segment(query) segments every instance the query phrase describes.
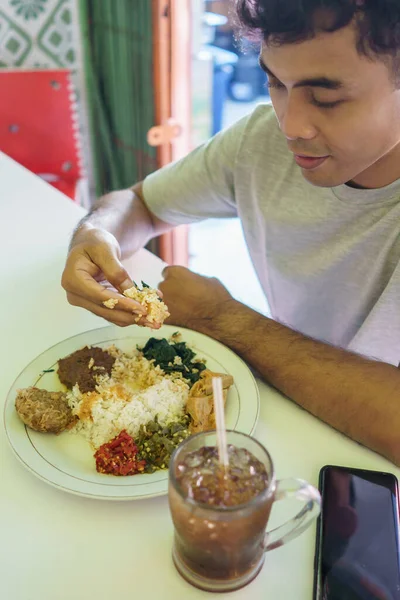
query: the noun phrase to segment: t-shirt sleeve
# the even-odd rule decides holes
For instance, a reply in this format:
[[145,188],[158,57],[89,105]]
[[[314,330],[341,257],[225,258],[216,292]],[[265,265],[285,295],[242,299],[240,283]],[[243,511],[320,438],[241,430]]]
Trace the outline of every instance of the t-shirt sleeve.
[[144,199],[150,211],[158,218],[172,225],[177,225],[193,223],[211,217],[222,218],[237,217],[234,184],[234,172],[236,159],[248,118],[245,117],[226,130],[222,131],[203,145],[197,148],[182,159],[163,168],[148,176],[143,182],[143,193]]

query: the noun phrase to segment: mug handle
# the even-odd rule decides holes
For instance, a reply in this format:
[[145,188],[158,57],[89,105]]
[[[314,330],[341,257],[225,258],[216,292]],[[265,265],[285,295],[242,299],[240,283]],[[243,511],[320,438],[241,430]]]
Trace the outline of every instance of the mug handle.
[[274,497],[274,502],[290,498],[295,498],[303,503],[303,507],[297,515],[285,523],[265,534],[264,543],[264,551],[267,552],[279,547],[289,542],[294,539],[310,526],[313,520],[319,515],[321,507],[321,496],[317,489],[312,486],[305,480],[289,478],[277,481]]

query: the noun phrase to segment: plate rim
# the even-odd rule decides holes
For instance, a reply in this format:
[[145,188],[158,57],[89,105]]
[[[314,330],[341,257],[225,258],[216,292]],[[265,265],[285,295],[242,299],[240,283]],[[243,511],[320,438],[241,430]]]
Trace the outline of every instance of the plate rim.
[[[7,393],[3,411],[3,424],[9,446],[17,459],[32,475],[56,489],[76,496],[105,501],[126,501],[143,500],[163,496],[167,494],[168,470],[165,471],[165,479],[161,482],[153,482],[159,485],[163,485],[163,489],[137,496],[131,495],[112,495],[96,494],[76,489],[62,485],[48,478],[29,464],[19,452],[12,438],[7,416],[10,404],[12,400],[11,396],[19,378],[43,355],[53,350],[63,343],[72,341],[83,336],[103,332],[115,332],[115,341],[137,337],[128,330],[111,325],[107,325],[81,332],[57,342],[41,352],[28,363],[24,367],[14,379]],[[252,435],[258,423],[260,411],[260,392],[254,374],[244,360],[228,347],[217,340],[200,332],[183,327],[166,324],[159,330],[149,333],[149,337],[155,336],[164,329],[166,338],[169,330],[179,331],[184,336],[185,332],[205,340],[222,349],[224,353],[230,355],[240,362],[245,369],[253,385],[255,393],[255,413],[251,429],[245,433]],[[24,423],[25,436],[30,440],[27,430],[27,426]],[[41,460],[45,460],[39,453]],[[94,345],[102,342],[93,342]],[[36,382],[42,377],[39,375]],[[86,345],[92,345],[89,341]],[[89,486],[93,482],[87,482]],[[147,485],[151,485],[150,481]]]

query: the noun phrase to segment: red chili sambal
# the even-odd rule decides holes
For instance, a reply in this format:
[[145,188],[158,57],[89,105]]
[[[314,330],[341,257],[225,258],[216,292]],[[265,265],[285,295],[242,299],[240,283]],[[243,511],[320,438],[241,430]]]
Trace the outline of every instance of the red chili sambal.
[[108,442],[99,447],[94,456],[96,460],[96,470],[101,473],[110,474],[118,476],[125,476],[138,474],[143,472],[146,464],[146,460],[136,460],[138,449],[132,437],[124,429],[120,434]]

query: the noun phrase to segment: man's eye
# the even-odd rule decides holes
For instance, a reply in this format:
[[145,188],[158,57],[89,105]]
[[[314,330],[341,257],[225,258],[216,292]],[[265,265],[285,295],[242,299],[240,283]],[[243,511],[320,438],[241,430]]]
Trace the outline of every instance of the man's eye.
[[328,102],[322,102],[313,97],[311,101],[313,105],[319,108],[326,109],[332,109],[338,106],[339,105],[344,101],[340,100]]

